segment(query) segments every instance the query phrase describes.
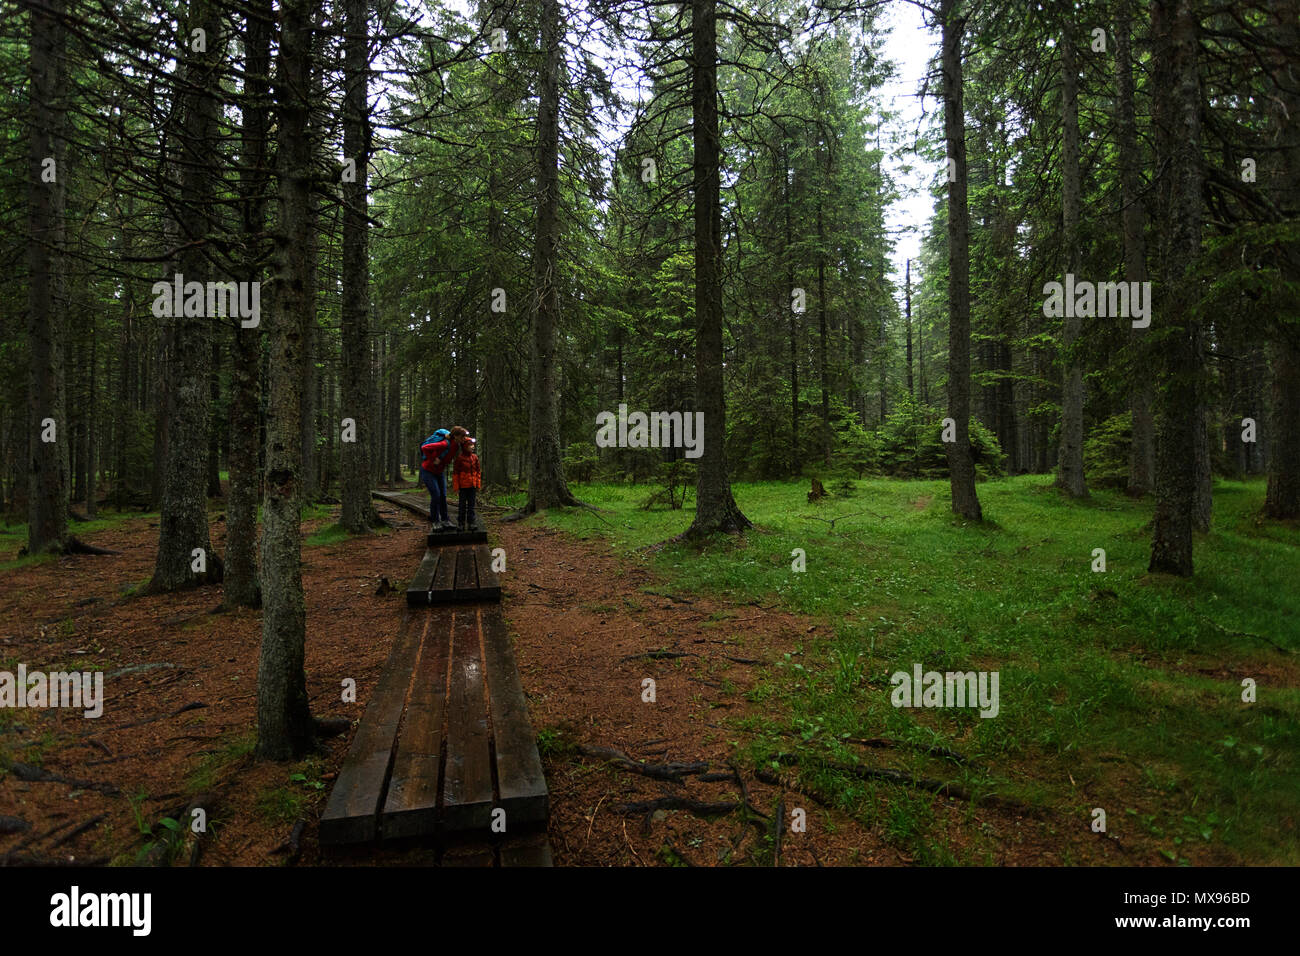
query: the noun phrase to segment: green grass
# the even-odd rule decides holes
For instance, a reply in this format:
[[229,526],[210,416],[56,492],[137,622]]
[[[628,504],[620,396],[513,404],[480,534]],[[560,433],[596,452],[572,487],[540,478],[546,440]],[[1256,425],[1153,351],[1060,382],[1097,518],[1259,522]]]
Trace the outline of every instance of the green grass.
[[312,547],[339,543],[349,539],[353,536],[340,524],[334,523],[321,528],[304,539],[304,546]]
[[323,799],[326,786],[319,778],[323,767],[323,761],[318,757],[309,757],[290,766],[286,782],[282,785],[261,790],[254,801],[255,809],[266,821],[278,824],[292,823],[304,816],[309,806]]
[[199,763],[190,773],[186,782],[186,792],[194,796],[214,789],[230,772],[253,754],[256,746],[256,734],[252,731],[232,738],[219,749],[205,755]]
[[[1148,574],[1150,504],[1100,490],[1082,504],[1061,498],[1046,476],[1023,476],[979,485],[986,523],[973,525],[951,515],[946,481],[855,481],[852,495],[809,505],[804,482],[742,483],[733,488],[738,505],[759,528],[742,538],[712,540],[703,547],[670,545],[644,558],[680,593],[699,592],[781,606],[825,623],[798,645],[750,693],[766,715],[741,728],[754,736],[743,755],[755,763],[778,751],[798,753],[802,778],[926,863],[986,863],[993,837],[954,841],[934,812],[932,797],[818,768],[819,762],[883,764],[1048,806],[1087,831],[1092,806],[1104,807],[1112,836],[1140,834],[1174,862],[1207,858],[1299,864],[1295,822],[1300,803],[1300,702],[1296,662],[1269,644],[1300,652],[1300,528],[1256,522],[1264,491],[1261,481],[1216,483],[1214,529],[1196,543],[1196,576],[1189,581]],[[639,510],[652,488],[585,484],[575,493],[608,512],[552,511],[544,520],[582,537],[602,536],[628,555],[685,530],[693,511]],[[969,710],[893,708],[888,675],[920,662],[926,670],[998,670],[1001,714],[986,720]],[[886,736],[921,747],[937,744],[970,756],[973,770],[908,749],[863,752],[842,738]],[[1242,677],[1258,681],[1258,702],[1242,703]],[[1093,548],[1105,548],[1107,571],[1091,571]],[[791,571],[796,547],[806,553],[806,572]],[[722,619],[716,625],[723,638],[735,634]]]
[[[48,554],[31,557],[18,557],[18,552],[27,546],[28,531],[26,523],[5,523],[0,523],[0,571],[16,569],[55,560],[57,556]],[[157,520],[159,514],[134,511],[117,512],[106,511],[94,520],[85,522],[70,521],[68,527],[69,533],[83,539],[98,532],[114,528],[127,521],[135,519]]]

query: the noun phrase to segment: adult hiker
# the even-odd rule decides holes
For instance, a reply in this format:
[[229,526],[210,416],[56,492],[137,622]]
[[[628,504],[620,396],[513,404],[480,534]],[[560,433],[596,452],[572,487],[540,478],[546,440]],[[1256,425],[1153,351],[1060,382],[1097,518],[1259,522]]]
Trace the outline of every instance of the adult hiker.
[[447,429],[438,429],[421,444],[422,460],[420,470],[421,483],[429,490],[431,500],[430,507],[430,518],[433,530],[452,530],[456,527],[449,519],[447,507],[447,491],[444,470],[457,453],[457,445]]

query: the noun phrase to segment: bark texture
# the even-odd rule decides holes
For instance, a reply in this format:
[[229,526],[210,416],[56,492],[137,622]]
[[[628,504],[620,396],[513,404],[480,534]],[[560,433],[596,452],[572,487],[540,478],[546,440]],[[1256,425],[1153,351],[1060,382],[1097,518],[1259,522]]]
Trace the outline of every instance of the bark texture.
[[1192,281],[1199,253],[1201,225],[1200,98],[1197,68],[1198,41],[1192,0],[1151,0],[1154,108],[1157,133],[1157,168],[1161,169],[1159,196],[1163,223],[1167,223],[1161,257],[1161,288],[1152,319],[1167,326],[1168,335],[1162,342],[1160,383],[1155,404],[1156,428],[1156,501],[1149,570],[1184,576],[1193,574],[1193,535],[1195,524],[1197,431],[1202,430],[1201,395],[1201,329],[1194,311],[1197,295]]
[[530,370],[530,444],[529,496],[524,512],[578,504],[567,485],[562,462],[556,399],[556,342],[559,319],[558,271],[559,267],[559,119],[562,28],[558,0],[542,0],[542,67],[539,85],[539,109],[537,123],[537,166],[539,197],[533,260],[534,270],[530,316],[532,323]]
[[[174,397],[167,433],[157,556],[153,578],[145,590],[155,594],[222,580],[222,561],[211,548],[206,500],[210,401],[208,378],[213,324],[222,320],[206,315],[186,315],[182,313],[165,320],[171,327],[171,348],[165,387]],[[194,27],[205,30],[206,50],[196,51],[186,44],[182,68],[186,80],[179,95],[180,131],[180,200],[176,223],[182,248],[175,267],[187,283],[216,279],[206,246],[215,231],[216,174],[210,163],[217,152],[221,98],[219,69],[225,45],[220,39],[222,26],[216,6],[207,0],[190,5],[191,18],[183,36],[190,38]],[[197,564],[196,552],[202,550],[202,564]]]
[[[48,551],[63,551],[66,545],[69,491],[68,459],[62,448],[71,438],[66,415],[62,340],[66,307],[64,269],[66,180],[64,126],[66,114],[65,31],[59,19],[63,13],[63,0],[49,0],[43,3],[29,3],[31,34],[28,74],[30,87],[27,197],[29,238],[27,245],[28,284],[27,333],[29,352],[26,436],[20,436],[27,448],[28,552],[33,555]],[[45,182],[50,159],[54,180]]]
[[301,571],[301,384],[306,328],[312,317],[305,233],[310,221],[311,146],[308,136],[308,104],[313,26],[310,0],[286,0],[282,8],[280,48],[276,78],[278,203],[279,218],[275,242],[277,281],[276,305],[267,330],[270,352],[261,564],[264,599],[262,639],[257,688],[258,755],[282,761],[304,754],[314,745],[304,666],[306,620]]
[[[342,417],[355,421],[355,441],[341,442],[341,525],[351,533],[364,533],[378,521],[370,498],[373,389],[369,313],[369,271],[366,202],[370,137],[367,110],[369,58],[367,0],[347,0],[345,11],[346,29],[344,60],[345,79],[343,127],[345,160],[355,160],[355,181],[342,183],[343,202],[341,356]],[[342,427],[340,422],[331,422],[332,427]]]
[[704,415],[704,440],[697,473],[697,511],[686,536],[696,537],[718,532],[740,532],[752,525],[735,503],[731,489],[725,445],[725,400],[723,376],[723,310],[721,280],[720,146],[717,97],[717,45],[716,0],[692,0],[692,114],[694,193],[694,242],[696,335],[696,407]]
[[[1081,195],[1080,140],[1078,121],[1078,74],[1071,23],[1063,26],[1060,46],[1062,85],[1062,123],[1063,241],[1065,256],[1065,272],[1078,275],[1082,265],[1080,226],[1082,201]],[[1082,322],[1074,309],[1068,309],[1063,325],[1062,350],[1064,361],[1062,396],[1062,418],[1056,484],[1074,498],[1088,497],[1083,462],[1083,433],[1084,393],[1082,360],[1077,346]]]
[[954,513],[973,520],[982,520],[982,512],[975,486],[975,471],[969,440],[970,396],[970,314],[967,182],[963,93],[962,48],[965,20],[955,14],[956,0],[944,0],[941,7],[944,120],[947,156],[955,165],[955,173],[948,184],[948,216],[947,233],[949,257],[949,356],[948,411],[955,424],[955,442],[945,443],[949,467],[952,505]]

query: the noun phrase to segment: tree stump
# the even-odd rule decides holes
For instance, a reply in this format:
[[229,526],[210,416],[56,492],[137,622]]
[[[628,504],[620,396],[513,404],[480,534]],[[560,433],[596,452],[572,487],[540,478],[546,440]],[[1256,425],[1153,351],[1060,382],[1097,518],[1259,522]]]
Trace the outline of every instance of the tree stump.
[[827,496],[824,486],[816,477],[810,479],[811,483],[811,489],[808,493],[807,498],[809,502],[817,501]]

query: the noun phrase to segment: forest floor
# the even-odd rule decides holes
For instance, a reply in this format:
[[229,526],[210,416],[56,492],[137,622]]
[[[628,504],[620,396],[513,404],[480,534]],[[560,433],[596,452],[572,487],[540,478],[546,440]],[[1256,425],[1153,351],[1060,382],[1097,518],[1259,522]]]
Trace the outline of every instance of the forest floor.
[[[1233,799],[1203,785],[1200,767],[1180,767],[1185,711],[1169,708],[1163,726],[1127,723],[1130,748],[1088,707],[1099,741],[1057,725],[1087,723],[1065,700],[1075,689],[1065,682],[1034,692],[1036,711],[1020,714],[1007,689],[1018,687],[1013,651],[971,655],[1003,668],[1003,720],[871,710],[889,691],[874,661],[907,609],[890,583],[853,610],[807,606],[808,575],[787,576],[789,541],[774,518],[742,544],[646,551],[640,546],[688,523],[682,512],[641,512],[631,503],[638,490],[583,488],[606,509],[489,526],[508,557],[504,607],[552,795],[551,840],[557,865],[773,865],[800,865],[950,863],[1013,865],[1296,862],[1295,762],[1300,671],[1293,655],[1258,644],[1226,654],[1218,644],[1182,651],[1102,642],[1091,648],[1093,679],[1116,676],[1106,658],[1137,656],[1147,697],[1186,696],[1188,683],[1235,686],[1244,665],[1269,697],[1243,718],[1226,717],[1202,698],[1188,704],[1211,712],[1213,738],[1196,745]],[[0,528],[0,670],[103,670],[106,701],[98,720],[59,710],[0,710],[0,861],[133,864],[170,846],[181,863],[191,848],[167,834],[199,793],[211,814],[199,861],[206,865],[283,865],[294,822],[305,821],[298,864],[427,863],[427,851],[322,854],[315,827],[351,734],[324,741],[320,754],[291,764],[260,762],[252,754],[260,618],[256,612],[218,613],[219,587],[151,597],[138,593],[153,571],[157,515],[125,515],[75,527],[82,539],[123,554],[15,560],[22,529]],[[422,553],[422,522],[381,502],[393,530],[348,540],[333,526],[337,509],[317,506],[306,514],[307,676],[313,714],[359,718],[405,613],[402,590]],[[708,764],[709,777],[672,784],[633,774],[581,752],[592,747],[613,748],[641,761]],[[884,514],[923,515],[953,533],[937,483],[894,483],[895,499],[870,502]],[[888,548],[842,528],[798,533],[814,569],[827,543],[851,561],[855,547]],[[742,808],[702,815],[683,809],[638,810],[625,806],[665,796]],[[759,515],[769,492],[793,501],[803,490],[788,483],[737,497]],[[917,789],[917,778],[946,781],[970,792],[963,800]],[[962,614],[940,593],[930,596],[933,622]],[[1129,588],[1115,579],[1097,600],[1122,605]],[[944,667],[944,656],[928,645],[903,656]],[[1089,829],[1094,806],[1110,807],[1107,835]],[[344,679],[356,679],[360,704],[341,702]],[[894,778],[865,780],[845,767],[890,771]],[[213,546],[224,549],[220,509],[213,511]],[[1081,649],[1086,627],[1058,637]],[[1271,854],[1257,848],[1259,832],[1274,833]],[[643,701],[643,679],[655,680],[655,701]],[[1026,722],[1042,729],[1032,740],[1019,737]],[[1163,608],[1176,620],[1177,601],[1165,594]],[[772,820],[784,819],[778,852]],[[804,832],[790,830],[802,809]],[[841,515],[862,509],[846,500]]]

